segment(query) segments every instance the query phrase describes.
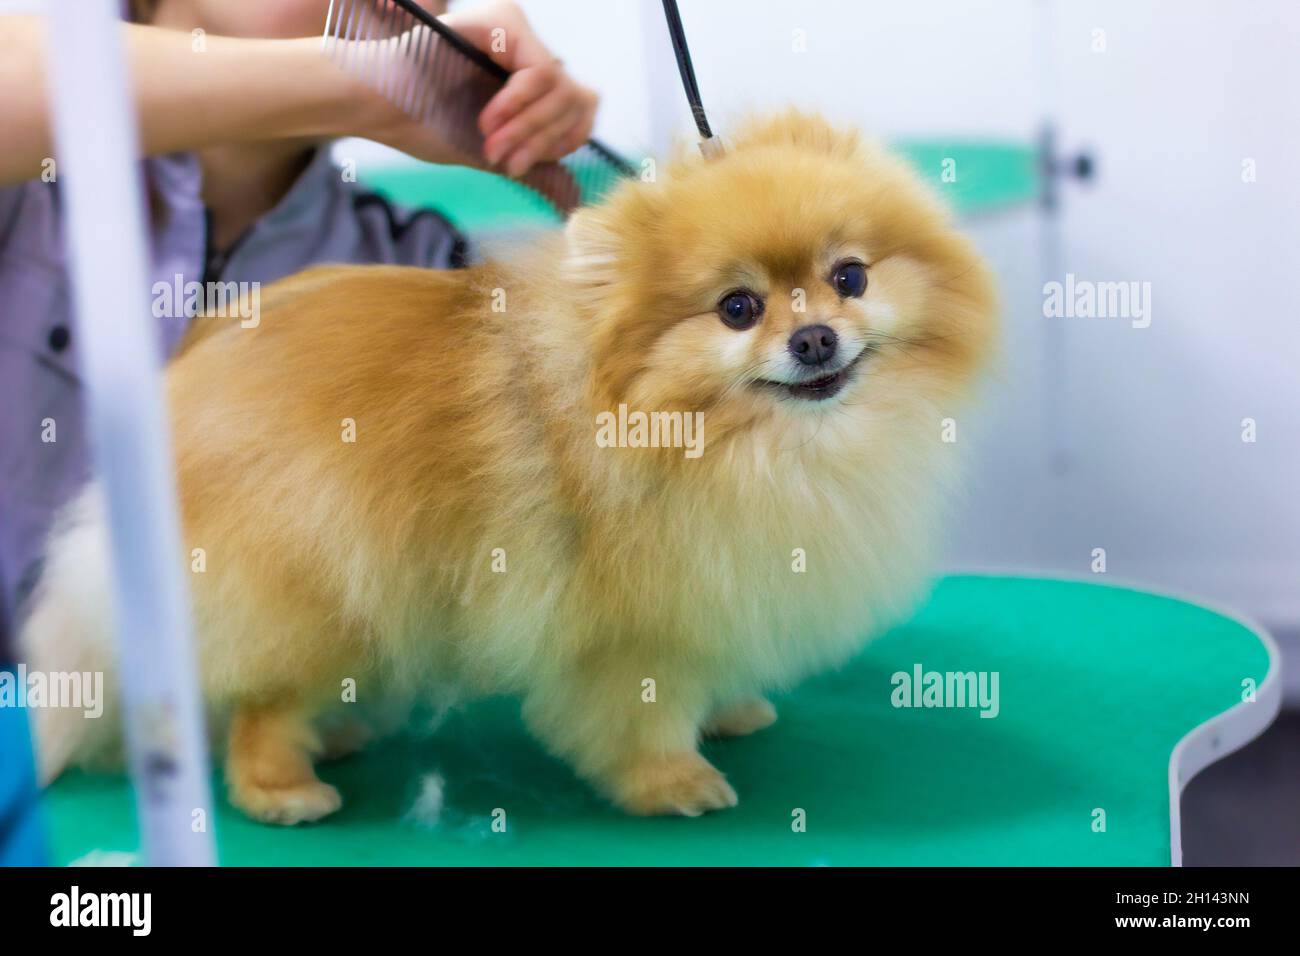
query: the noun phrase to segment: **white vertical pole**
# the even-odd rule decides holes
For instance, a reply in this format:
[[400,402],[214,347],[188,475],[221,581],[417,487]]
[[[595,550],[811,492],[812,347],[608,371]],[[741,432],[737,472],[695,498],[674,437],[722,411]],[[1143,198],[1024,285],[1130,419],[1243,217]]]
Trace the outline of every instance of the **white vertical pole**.
[[127,737],[145,860],[154,866],[210,865],[214,862],[207,756],[195,672],[188,598],[184,576],[156,330],[151,316],[134,119],[115,0],[50,0],[48,46],[58,156],[57,181],[63,198],[65,239],[71,266],[92,452],[107,495],[115,576],[116,628]]

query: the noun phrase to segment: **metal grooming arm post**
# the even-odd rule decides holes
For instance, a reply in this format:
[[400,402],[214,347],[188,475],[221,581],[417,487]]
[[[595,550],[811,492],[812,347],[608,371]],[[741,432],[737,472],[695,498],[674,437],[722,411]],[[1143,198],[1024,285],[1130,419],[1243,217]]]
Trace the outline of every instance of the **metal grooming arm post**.
[[50,0],[48,46],[58,158],[56,177],[63,201],[64,229],[72,275],[92,452],[107,495],[116,609],[115,626],[127,741],[146,863],[171,866],[212,865],[214,858],[207,755],[195,671],[188,597],[180,541],[156,330],[151,318],[142,198],[135,155],[136,133],[115,0]]

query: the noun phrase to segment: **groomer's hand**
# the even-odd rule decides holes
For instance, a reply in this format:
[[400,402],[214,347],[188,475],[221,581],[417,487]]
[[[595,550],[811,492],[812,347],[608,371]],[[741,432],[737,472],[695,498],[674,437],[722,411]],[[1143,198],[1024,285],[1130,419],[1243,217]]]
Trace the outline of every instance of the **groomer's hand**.
[[539,161],[558,159],[579,147],[591,134],[599,96],[594,91],[577,83],[539,40],[518,5],[512,2],[488,2],[444,16],[445,21],[514,75],[481,112],[478,126],[485,137],[484,152],[488,163],[512,176],[520,176]]

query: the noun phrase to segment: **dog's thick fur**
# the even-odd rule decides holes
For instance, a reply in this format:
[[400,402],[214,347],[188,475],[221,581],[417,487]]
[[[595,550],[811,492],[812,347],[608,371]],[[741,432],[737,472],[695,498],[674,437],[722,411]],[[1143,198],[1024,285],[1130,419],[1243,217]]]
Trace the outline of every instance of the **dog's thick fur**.
[[[226,768],[230,799],[256,818],[291,823],[331,813],[341,798],[313,774],[321,719],[354,705],[339,703],[344,680],[354,678],[361,699],[517,694],[532,732],[628,811],[694,813],[735,804],[732,787],[696,750],[701,733],[745,734],[775,719],[762,695],[842,660],[914,605],[924,579],[927,547],[955,448],[941,440],[944,419],[957,416],[995,337],[991,279],[974,251],[904,165],[816,118],[790,113],[744,127],[720,158],[680,157],[653,182],[632,182],[519,255],[460,272],[390,267],[318,267],[268,288],[257,329],[203,323],[167,372],[187,561],[202,547],[207,569],[191,577],[203,689],[212,710],[229,714]],[[109,588],[101,510],[93,485],[70,510],[51,545],[47,575],[24,639],[35,663],[53,669],[103,662]],[[628,410],[703,412],[704,454],[692,459],[679,448],[607,448],[596,442],[598,413]],[[810,323],[835,329],[843,356],[862,355],[844,390],[821,401],[802,400],[780,385],[801,374],[787,347],[792,331]],[[101,746],[81,728],[40,716],[45,777]],[[743,287],[766,304],[755,327],[738,332],[719,320],[719,298]],[[867,264],[868,286],[861,298],[841,297],[828,277],[845,256]]]

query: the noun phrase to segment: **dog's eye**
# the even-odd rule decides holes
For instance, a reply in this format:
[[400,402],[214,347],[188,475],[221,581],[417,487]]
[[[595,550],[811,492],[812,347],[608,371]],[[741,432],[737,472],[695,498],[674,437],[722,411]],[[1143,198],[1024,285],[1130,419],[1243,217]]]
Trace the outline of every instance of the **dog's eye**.
[[728,293],[718,303],[718,312],[724,323],[732,329],[743,330],[753,327],[763,312],[763,302],[752,294],[742,289]]
[[838,263],[835,268],[832,275],[832,283],[836,291],[842,298],[859,297],[863,294],[867,286],[867,270],[865,265],[861,262],[849,260]]

